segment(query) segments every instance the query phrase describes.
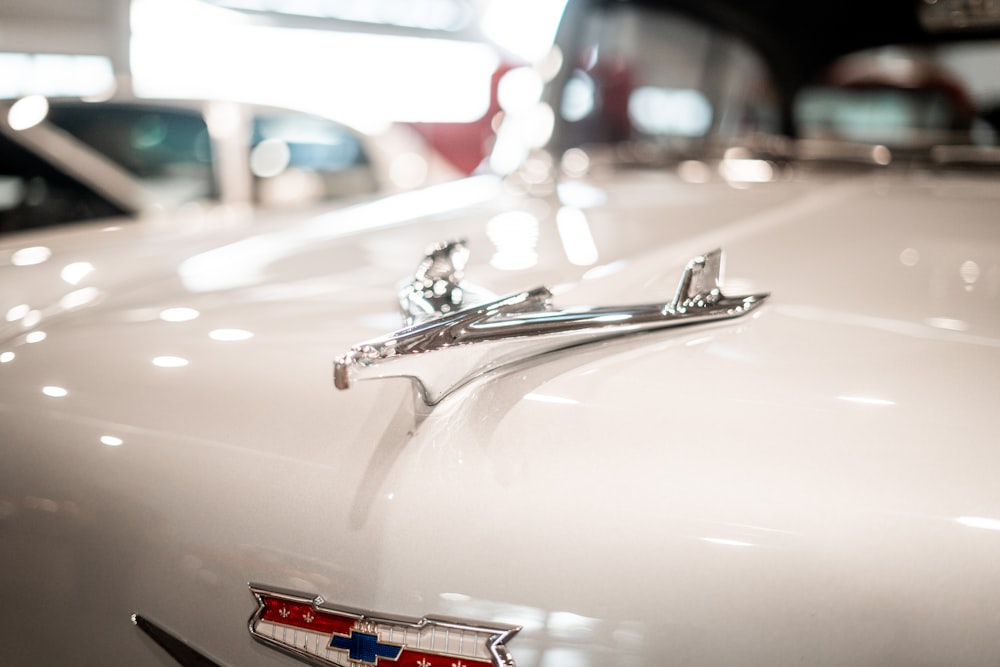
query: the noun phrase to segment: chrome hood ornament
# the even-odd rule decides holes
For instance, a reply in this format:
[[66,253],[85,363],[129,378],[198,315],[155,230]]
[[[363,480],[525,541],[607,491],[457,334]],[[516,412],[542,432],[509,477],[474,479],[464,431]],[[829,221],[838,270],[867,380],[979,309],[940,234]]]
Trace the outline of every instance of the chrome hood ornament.
[[453,241],[432,247],[418,267],[412,280],[400,292],[400,305],[406,325],[412,325],[460,309],[464,305],[466,296],[462,284],[464,269],[470,253],[463,241]]
[[769,295],[724,296],[720,287],[724,253],[718,249],[692,259],[685,268],[673,299],[667,303],[616,307],[579,307],[560,310],[551,305],[552,294],[544,286],[473,305],[465,305],[460,272],[433,272],[428,267],[449,267],[448,255],[453,253],[452,264],[463,267],[468,254],[461,242],[435,247],[421,265],[413,282],[403,290],[401,301],[408,326],[381,337],[354,346],[335,362],[334,379],[337,389],[348,389],[354,380],[404,376],[413,379],[424,402],[433,406],[457,387],[491,370],[551,352],[627,334],[739,317],[759,306]]
[[428,667],[514,667],[515,662],[504,644],[522,628],[516,626],[472,622],[440,617],[414,619],[391,617],[331,605],[318,596],[309,597],[300,593],[250,584],[250,588],[258,603],[258,608],[249,621],[249,630],[254,639],[305,661],[319,665],[365,667],[411,666]]

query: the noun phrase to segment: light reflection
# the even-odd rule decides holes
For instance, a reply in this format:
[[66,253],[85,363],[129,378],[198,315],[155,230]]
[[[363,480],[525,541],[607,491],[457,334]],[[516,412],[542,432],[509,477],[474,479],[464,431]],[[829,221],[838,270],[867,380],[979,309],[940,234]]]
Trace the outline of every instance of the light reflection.
[[535,634],[544,630],[546,614],[545,610],[540,608],[520,605],[505,604],[490,614],[490,620],[505,625],[519,625],[527,635]]
[[120,438],[115,436],[109,435],[102,435],[100,438],[100,442],[106,446],[117,447],[122,445],[124,441]]
[[960,524],[969,527],[989,530],[1000,531],[1000,519],[985,517],[964,516],[954,519]]
[[592,208],[604,204],[607,199],[606,191],[580,181],[566,181],[557,184],[557,191],[560,201],[566,205],[582,209]]
[[541,153],[532,156],[526,159],[523,164],[519,175],[525,182],[536,185],[545,183],[551,181],[552,177],[552,163],[548,153]]
[[[511,52],[524,61],[532,63],[543,59],[552,47],[556,30],[567,0],[506,0],[502,2],[490,2],[481,20],[481,28],[490,41]],[[524,20],[530,15],[530,20]]]
[[34,310],[30,310],[22,319],[22,325],[27,328],[35,327],[42,319],[42,312],[36,309]]
[[684,343],[685,347],[693,347],[707,343],[711,342],[714,339],[710,336],[703,337],[695,338]]
[[564,61],[564,57],[562,51],[557,45],[553,45],[547,54],[534,66],[545,83],[552,81],[562,68]]
[[551,139],[555,125],[555,116],[551,106],[543,102],[535,105],[530,111],[525,114],[525,121],[521,133],[527,145],[533,148],[543,147]]
[[742,541],[723,538],[717,538],[705,537],[700,540],[711,543],[726,546],[743,547],[747,547],[756,546],[752,543]]
[[914,248],[907,248],[900,252],[899,259],[904,266],[911,267],[916,266],[920,259],[920,254],[918,250]]
[[166,322],[176,323],[190,321],[195,319],[201,315],[199,311],[193,308],[185,307],[174,307],[162,310],[159,315],[160,319]]
[[562,206],[557,213],[556,219],[558,231],[568,260],[573,264],[579,266],[591,266],[599,260],[599,254],[588,221],[585,215],[580,209],[569,206]]
[[428,161],[421,154],[414,152],[404,152],[393,157],[389,167],[389,177],[393,184],[402,189],[413,189],[424,183],[427,179],[429,171]]
[[153,365],[162,368],[177,368],[186,366],[190,363],[187,359],[176,356],[165,355],[156,357],[152,361]]
[[7,121],[12,130],[23,131],[41,123],[49,113],[49,104],[47,99],[40,95],[31,95],[20,99],[9,108]]
[[[36,53],[33,49],[31,53],[0,53],[0,71],[5,72],[0,82],[0,98],[11,99],[32,94],[43,94],[51,97],[60,96],[84,97],[87,101],[103,93],[110,94],[114,89],[114,79],[110,59],[102,55],[73,55],[57,53]],[[17,40],[12,39],[4,41],[4,50],[9,52]],[[6,26],[12,34],[15,30],[14,23]]]
[[100,291],[95,287],[87,287],[69,293],[63,296],[60,301],[60,306],[65,310],[71,310],[85,306],[96,301],[100,295]]
[[577,70],[566,84],[563,92],[560,110],[561,117],[569,122],[578,122],[586,118],[594,111],[596,103],[596,85],[592,78],[583,71]]
[[69,284],[74,285],[78,284],[89,274],[94,270],[94,266],[89,262],[81,261],[71,263],[62,268],[60,273],[60,277]]
[[526,157],[528,152],[527,148],[521,141],[518,133],[511,123],[504,121],[497,130],[493,148],[489,157],[490,168],[496,173],[506,175],[512,173],[519,167]]
[[241,111],[237,104],[225,102],[208,105],[205,114],[205,119],[210,135],[220,139],[238,136],[243,119]]
[[34,331],[29,333],[25,337],[25,343],[31,344],[38,343],[44,341],[47,337],[47,333],[43,331]]
[[877,145],[872,148],[871,155],[873,161],[879,165],[886,166],[890,164],[892,160],[892,154],[889,148],[883,145]]
[[562,157],[561,164],[563,170],[569,177],[580,177],[585,176],[590,167],[590,158],[586,151],[580,148],[571,148],[564,153]]
[[552,638],[571,640],[585,640],[593,637],[597,629],[601,624],[600,620],[565,611],[553,611],[548,616],[547,623],[549,634]]
[[764,160],[738,158],[732,159],[726,158],[719,166],[720,173],[730,184],[763,183],[772,181],[774,177],[773,169],[770,163]]
[[505,73],[498,83],[497,94],[498,105],[506,112],[513,113],[528,111],[541,100],[544,83],[539,73],[530,67],[520,67]]
[[877,330],[915,338],[939,340],[956,340],[993,348],[1000,347],[1000,338],[963,334],[955,332],[943,333],[941,329],[930,328],[923,322],[919,323],[860,315],[847,312],[838,312],[804,306],[779,306],[781,312],[793,318],[816,322],[825,322]]
[[895,401],[871,397],[857,396],[837,396],[838,400],[866,405],[881,406],[890,406],[895,405]]
[[969,327],[968,323],[962,320],[952,318],[936,317],[925,319],[926,324],[932,327],[945,330],[960,332],[967,331]]
[[60,512],[60,503],[53,499],[35,496],[25,496],[22,500],[22,504],[26,509],[52,513],[56,513]]
[[0,353],[0,363],[5,363],[3,364],[9,363],[15,359],[16,355],[14,352],[8,351],[4,351],[6,352]]
[[651,86],[637,87],[630,95],[628,102],[628,114],[635,126],[644,132],[655,135],[677,135],[687,137],[695,137],[704,135],[712,124],[712,107],[703,93],[693,89],[670,89]]
[[[329,31],[271,25],[194,0],[134,0],[131,4],[131,69],[135,93],[147,97],[206,97],[216,99],[237,99],[296,108],[331,116],[373,131],[391,121],[428,122],[472,122],[484,116],[490,102],[490,78],[500,62],[494,45],[464,40],[343,31],[331,40]],[[317,85],[316,72],[300,66],[302,62],[351,64],[345,67],[325,67],[321,85]],[[531,21],[520,21],[521,28],[536,24],[534,9]],[[177,35],[183,35],[184,49],[176,49]],[[431,75],[447,70],[448,77]]]
[[42,389],[42,393],[47,396],[55,398],[60,398],[64,397],[68,395],[68,390],[62,387],[58,386],[44,386]]
[[582,277],[583,280],[591,280],[604,278],[618,273],[624,270],[628,265],[627,260],[617,260],[606,264],[595,267],[587,271]]
[[251,332],[243,329],[227,328],[229,329],[215,329],[208,333],[209,337],[213,340],[222,342],[241,341],[251,339],[255,335]]
[[689,183],[701,184],[708,183],[712,178],[711,170],[707,164],[698,160],[685,160],[678,165],[677,169],[678,177],[682,180]]
[[564,397],[552,395],[534,393],[530,393],[523,396],[524,400],[540,402],[551,404],[566,405],[575,405],[579,404],[579,401]]
[[509,211],[496,216],[487,223],[487,234],[497,250],[491,259],[491,265],[500,270],[518,270],[530,268],[536,265],[538,258],[536,247],[539,237],[539,221],[535,216],[523,211]]
[[16,266],[28,266],[40,264],[48,260],[51,256],[52,252],[48,247],[42,246],[34,246],[20,249],[12,254],[11,263]]
[[472,599],[469,595],[458,593],[449,593],[441,593],[440,597],[445,600],[455,602],[464,602],[469,601]]
[[297,252],[314,247],[315,243],[343,237],[366,230],[383,229],[411,219],[437,214],[492,200],[500,190],[501,183],[496,177],[484,174],[415,191],[384,197],[374,201],[316,216],[308,222],[277,232],[249,237],[188,258],[179,266],[178,273],[186,289],[199,292],[225,289],[252,284],[262,278],[262,269],[272,262],[284,259]]
[[23,319],[31,310],[30,306],[27,304],[21,304],[14,306],[8,310],[5,317],[6,321],[12,323]]
[[612,636],[619,650],[628,650],[634,652],[641,651],[644,636],[641,624],[635,622],[623,621],[619,627],[612,631]]
[[971,260],[967,260],[960,266],[959,273],[963,281],[970,287],[977,282],[980,276],[980,268],[978,264]]
[[398,2],[332,2],[273,0],[218,0],[217,5],[255,11],[300,16],[337,19],[356,22],[399,26],[432,30],[458,31],[467,26],[470,16],[471,8],[459,0],[423,0],[419,2],[402,1]]
[[256,176],[262,178],[270,178],[280,174],[290,165],[291,151],[287,143],[280,139],[266,139],[255,146],[250,155],[250,170]]

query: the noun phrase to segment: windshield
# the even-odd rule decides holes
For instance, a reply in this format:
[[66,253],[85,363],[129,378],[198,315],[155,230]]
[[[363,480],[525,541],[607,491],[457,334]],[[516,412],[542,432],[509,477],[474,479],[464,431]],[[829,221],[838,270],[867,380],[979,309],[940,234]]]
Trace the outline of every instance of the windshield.
[[0,131],[0,233],[121,215],[127,212],[77,179],[70,176],[4,134]]
[[796,100],[795,114],[800,137],[883,144],[890,147],[916,149],[944,145],[968,145],[991,146],[997,143],[996,107],[1000,99],[1000,80],[992,74],[1000,64],[1000,43],[990,42],[923,49],[890,47],[856,53],[838,60],[815,81],[801,91]]
[[[678,13],[625,3],[600,4],[569,17],[558,42],[561,70],[548,84],[546,102],[552,110],[551,139],[547,144],[558,156],[575,147],[586,147],[591,154],[601,146],[611,148],[616,162],[656,162],[717,157],[736,145],[781,156],[821,160],[856,158],[882,167],[900,156],[942,162],[943,148],[976,147],[975,160],[997,155],[1000,96],[1000,42],[925,45],[919,48],[891,46],[840,57],[791,87],[786,75],[779,89],[772,67],[781,65],[782,44],[770,43],[770,61],[737,35]],[[879,151],[851,149],[865,145]],[[795,37],[783,34],[789,46]]]
[[206,123],[200,112],[138,105],[101,105],[68,103],[52,105],[47,120],[111,160],[140,180],[162,200],[173,203],[218,198],[218,189],[212,165],[211,143]]
[[713,146],[728,145],[746,136],[778,133],[780,122],[776,92],[759,57],[742,41],[676,14],[625,5],[593,8],[577,31],[566,57],[568,76],[555,84],[553,105],[557,116],[556,146],[560,149],[596,143],[633,142],[679,153],[701,152]]

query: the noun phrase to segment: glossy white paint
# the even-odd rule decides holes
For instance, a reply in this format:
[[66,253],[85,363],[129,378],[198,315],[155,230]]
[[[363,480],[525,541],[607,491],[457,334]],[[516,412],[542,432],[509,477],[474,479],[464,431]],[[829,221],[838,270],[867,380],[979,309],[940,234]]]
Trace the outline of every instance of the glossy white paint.
[[[693,184],[641,172],[591,181],[575,190],[577,207],[552,195],[529,199],[483,178],[301,222],[149,240],[131,230],[11,237],[0,248],[0,263],[31,246],[51,249],[42,263],[0,268],[4,314],[23,303],[38,319],[0,322],[0,582],[5,594],[0,632],[10,664],[49,663],[102,662],[110,649],[122,664],[172,664],[128,622],[133,611],[161,623],[225,665],[298,664],[250,640],[245,624],[255,605],[245,583],[251,580],[323,595],[334,602],[396,614],[441,614],[524,625],[508,646],[520,667],[559,665],[708,664],[994,664],[1000,657],[1000,551],[997,429],[993,415],[1000,377],[1000,252],[995,181],[972,176],[925,179],[919,174],[802,175],[738,190],[720,182]],[[751,318],[600,343],[475,380],[420,417],[406,381],[366,381],[343,393],[332,388],[332,360],[352,344],[398,327],[394,290],[429,243],[462,235],[470,242],[469,280],[500,293],[547,284],[561,306],[667,301],[689,256],[720,246],[727,252],[731,292],[771,291],[771,299]],[[597,256],[583,266],[565,239],[567,218],[584,221]],[[62,269],[82,262],[94,268],[69,285]],[[72,308],[63,299],[86,287],[98,295]]]

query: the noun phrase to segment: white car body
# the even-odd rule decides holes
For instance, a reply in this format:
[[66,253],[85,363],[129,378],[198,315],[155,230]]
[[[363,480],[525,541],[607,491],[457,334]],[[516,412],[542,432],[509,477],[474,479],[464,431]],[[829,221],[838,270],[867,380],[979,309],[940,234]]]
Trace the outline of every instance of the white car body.
[[[994,172],[788,169],[766,183],[735,183],[716,174],[693,183],[674,172],[600,171],[530,194],[495,176],[480,176],[342,209],[314,219],[183,235],[133,227],[21,234],[0,243],[0,327],[0,653],[5,664],[177,664],[130,619],[147,619],[211,662],[180,664],[295,665],[297,659],[253,639],[246,623],[257,607],[249,582],[391,617],[445,617],[520,628],[505,644],[517,667],[685,664],[994,665],[1000,660],[1000,431],[993,413],[1000,393],[1000,192]],[[396,293],[431,243],[463,237],[472,255],[464,277],[498,295],[546,284],[560,307],[667,302],[688,259],[719,247],[727,254],[726,292],[771,295],[745,318],[616,338],[528,360],[471,379],[432,407],[424,406],[407,379],[362,380],[344,392],[333,388],[333,361],[353,345],[401,327]]]

